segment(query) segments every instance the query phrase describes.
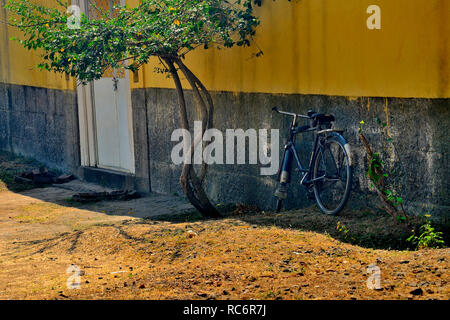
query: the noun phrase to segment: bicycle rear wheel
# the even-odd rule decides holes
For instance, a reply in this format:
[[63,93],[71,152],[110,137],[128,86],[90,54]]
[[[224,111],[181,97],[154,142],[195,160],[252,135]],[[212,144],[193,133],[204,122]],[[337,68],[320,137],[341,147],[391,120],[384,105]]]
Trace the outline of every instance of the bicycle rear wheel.
[[327,138],[322,148],[319,148],[317,156],[314,163],[313,178],[314,183],[313,186],[316,202],[321,211],[326,214],[334,215],[340,212],[344,207],[349,198],[351,186],[352,172],[350,156],[348,153],[350,149],[346,149],[346,141],[339,135],[334,135]]

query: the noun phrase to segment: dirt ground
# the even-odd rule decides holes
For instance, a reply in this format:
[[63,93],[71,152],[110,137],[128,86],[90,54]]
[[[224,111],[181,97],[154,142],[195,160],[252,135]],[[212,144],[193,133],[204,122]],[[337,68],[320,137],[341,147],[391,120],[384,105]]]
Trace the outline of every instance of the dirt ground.
[[[72,201],[71,196],[78,192],[107,190],[102,187],[77,181],[61,185],[42,188],[14,183],[14,175],[24,171],[39,168],[40,164],[35,161],[0,152],[0,299],[450,299],[449,271],[450,249],[406,251],[407,245],[404,240],[411,232],[406,226],[396,223],[389,217],[370,210],[346,211],[336,217],[324,216],[314,207],[279,214],[247,211],[245,205],[221,220],[203,220],[181,196],[154,195],[129,201],[106,201],[82,205]],[[375,289],[368,289],[368,280],[379,279],[379,287],[374,280]],[[411,219],[411,224],[421,225],[423,219]],[[448,224],[446,229],[442,229],[448,244]],[[223,212],[231,212],[227,206],[221,206]]]
[[[377,250],[341,242],[330,235],[305,230],[296,225],[292,226],[294,217],[313,217],[319,214],[310,209],[280,214],[264,213],[230,217],[218,220],[204,220],[188,214],[148,218],[133,217],[133,212],[114,212],[112,203],[99,203],[88,206],[76,206],[64,200],[66,189],[43,188],[18,193],[6,190],[0,192],[0,299],[7,299],[407,299],[450,299],[449,270],[450,250],[446,249],[411,251]],[[377,290],[368,289],[367,282],[371,263],[379,267],[381,287]],[[68,284],[79,283],[79,289],[68,289]],[[341,220],[350,219],[344,215]]]

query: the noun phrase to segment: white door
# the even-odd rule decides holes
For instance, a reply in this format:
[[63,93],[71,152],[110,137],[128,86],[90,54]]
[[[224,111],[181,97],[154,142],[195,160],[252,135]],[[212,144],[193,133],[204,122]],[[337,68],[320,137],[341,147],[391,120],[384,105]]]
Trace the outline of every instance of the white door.
[[132,171],[132,162],[129,119],[127,95],[129,90],[128,83],[123,70],[110,70],[110,74],[105,74],[103,78],[94,82],[93,86],[93,90],[95,117],[95,121],[97,152],[97,159],[99,167],[113,168],[121,170]]
[[[130,119],[131,115],[129,108],[129,80],[124,69],[110,69],[104,72],[103,78],[94,82],[92,88],[95,138],[96,150],[96,165],[99,167],[109,168],[131,172],[133,171],[133,163]],[[109,10],[113,16],[113,6],[121,4],[121,0],[92,0],[88,3],[94,2],[98,8]],[[91,5],[89,7],[89,16],[92,18],[99,18],[99,11]]]

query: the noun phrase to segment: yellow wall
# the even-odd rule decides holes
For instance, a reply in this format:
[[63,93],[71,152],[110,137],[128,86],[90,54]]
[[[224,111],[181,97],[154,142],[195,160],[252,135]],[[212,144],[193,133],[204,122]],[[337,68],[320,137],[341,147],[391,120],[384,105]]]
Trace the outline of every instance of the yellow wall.
[[[41,61],[39,56],[34,52],[29,51],[23,48],[20,44],[9,39],[14,36],[20,39],[21,35],[17,30],[11,27],[7,27],[4,23],[0,22],[0,82],[23,85],[51,88],[54,89],[66,89],[75,90],[73,78],[67,81],[65,75],[57,74],[45,71],[40,71],[36,66]],[[6,10],[1,8],[0,11],[0,21],[7,21]],[[55,1],[53,0],[38,0],[38,2],[48,5]],[[3,2],[0,0],[0,4]]]
[[[236,48],[219,51],[215,50],[198,50],[188,54],[187,63],[204,81],[208,89],[240,92],[294,93],[357,96],[424,97],[450,97],[449,67],[450,0],[294,0],[290,2],[286,0],[263,0],[263,6],[256,10],[262,22],[257,31],[256,42],[265,54],[259,58],[251,57],[257,50],[255,46],[248,48]],[[10,36],[18,36],[15,31],[0,22],[0,82],[64,89],[74,89],[74,82],[61,75],[40,71],[35,67],[40,60],[35,53],[29,52],[13,41],[9,41]],[[155,58],[140,74],[138,83],[131,82],[133,87],[173,87],[171,80],[152,71],[157,63]],[[366,26],[366,8],[373,3],[381,7],[382,30],[368,30]],[[5,11],[0,9],[0,19],[5,21]],[[127,0],[128,5],[135,5],[139,0]],[[48,3],[55,0],[37,0]]]
[[[222,90],[238,92],[294,93],[356,96],[425,97],[450,97],[449,66],[450,0],[294,0],[290,2],[286,0],[263,0],[263,7],[256,9],[262,23],[257,31],[256,42],[265,54],[259,58],[251,58],[257,47],[222,50],[194,51],[188,55],[187,62],[211,90]],[[171,80],[152,72],[157,63],[155,58],[140,74],[140,83],[131,84],[135,87],[173,87]],[[366,26],[366,21],[369,16],[366,12],[367,7],[373,3],[381,7],[381,30],[369,30]],[[135,0],[127,2],[132,4]]]

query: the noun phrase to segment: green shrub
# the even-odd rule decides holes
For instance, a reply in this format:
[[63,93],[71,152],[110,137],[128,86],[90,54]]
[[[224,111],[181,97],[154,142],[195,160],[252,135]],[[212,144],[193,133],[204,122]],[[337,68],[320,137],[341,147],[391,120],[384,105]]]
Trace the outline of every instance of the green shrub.
[[445,244],[443,237],[443,233],[435,230],[431,223],[429,219],[431,215],[425,215],[425,224],[419,227],[419,236],[417,236],[414,230],[412,230],[413,234],[406,240],[412,243],[416,249],[429,248],[444,248]]

